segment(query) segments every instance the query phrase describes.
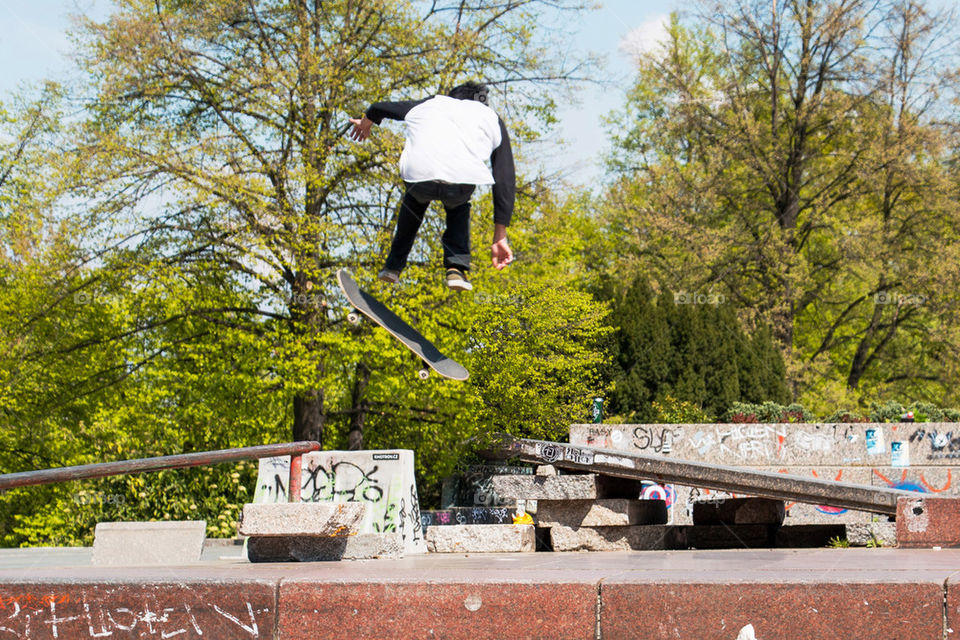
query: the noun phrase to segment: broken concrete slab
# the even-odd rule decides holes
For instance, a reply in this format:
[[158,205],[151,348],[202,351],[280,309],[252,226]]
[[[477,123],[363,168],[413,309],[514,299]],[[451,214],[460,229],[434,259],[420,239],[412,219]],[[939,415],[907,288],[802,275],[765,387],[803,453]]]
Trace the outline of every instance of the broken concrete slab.
[[565,526],[574,528],[584,526],[620,526],[648,524],[667,524],[667,508],[664,500],[599,499],[595,500],[538,500],[537,525],[541,527]]
[[682,528],[665,525],[641,525],[639,526],[579,527],[554,526],[550,528],[551,542],[554,551],[612,551],[685,549]]
[[397,533],[375,534],[361,534],[337,537],[297,536],[261,536],[249,538],[247,549],[247,556],[250,562],[303,562],[387,558],[399,558],[403,556],[403,537]]
[[96,566],[173,565],[195,563],[200,561],[205,538],[206,521],[159,521],[155,522],[101,522],[96,525],[92,559],[92,564]]
[[368,505],[361,502],[341,503],[323,502],[321,503],[281,503],[245,504],[239,528],[239,533],[246,536],[309,536],[340,537],[358,534],[367,514]]
[[534,552],[536,548],[535,529],[533,525],[511,525],[461,525],[432,527],[427,530],[427,545],[430,552],[439,553],[491,553]]

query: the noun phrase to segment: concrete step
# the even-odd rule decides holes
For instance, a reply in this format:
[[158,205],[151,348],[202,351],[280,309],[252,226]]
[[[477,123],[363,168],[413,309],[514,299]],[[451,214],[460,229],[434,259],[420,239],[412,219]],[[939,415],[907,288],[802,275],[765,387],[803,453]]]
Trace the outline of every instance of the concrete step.
[[798,638],[896,638],[900,640],[943,639],[960,627],[960,550],[882,549],[819,549],[815,550],[699,551],[467,555],[443,554],[357,562],[256,565],[238,561],[174,567],[28,567],[0,572],[0,624],[11,638],[176,638],[182,640],[217,638],[281,639],[424,637],[430,632],[446,638],[476,640],[488,638],[684,638],[732,640],[749,624],[760,640],[794,640]]

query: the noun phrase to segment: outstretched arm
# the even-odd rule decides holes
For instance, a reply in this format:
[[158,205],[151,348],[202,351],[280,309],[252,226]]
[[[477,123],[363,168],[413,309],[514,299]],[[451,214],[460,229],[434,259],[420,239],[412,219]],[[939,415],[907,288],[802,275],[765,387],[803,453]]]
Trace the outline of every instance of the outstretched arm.
[[501,143],[493,152],[491,156],[491,165],[495,182],[493,186],[494,220],[494,234],[491,253],[494,268],[501,270],[513,261],[513,254],[506,239],[506,229],[511,220],[514,207],[516,184],[514,161],[508,133],[502,119],[499,122],[501,137]]
[[361,142],[368,138],[373,124],[380,125],[383,119],[404,120],[409,110],[427,100],[423,100],[388,102],[375,102],[367,110],[365,115],[361,118],[352,118],[348,121],[354,125],[350,135],[353,140]]

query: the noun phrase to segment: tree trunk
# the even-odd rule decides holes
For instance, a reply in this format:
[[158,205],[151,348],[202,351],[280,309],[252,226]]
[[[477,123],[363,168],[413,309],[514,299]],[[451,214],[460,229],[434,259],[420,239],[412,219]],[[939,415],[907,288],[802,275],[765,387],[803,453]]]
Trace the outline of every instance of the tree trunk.
[[369,406],[365,398],[365,393],[370,377],[370,369],[362,362],[357,363],[355,381],[352,393],[352,407],[351,422],[348,437],[348,450],[360,450],[364,448],[363,433],[365,421]]
[[323,396],[321,390],[313,390],[302,393],[294,398],[294,418],[293,437],[295,441],[313,440],[323,444],[324,429],[326,417],[323,407]]

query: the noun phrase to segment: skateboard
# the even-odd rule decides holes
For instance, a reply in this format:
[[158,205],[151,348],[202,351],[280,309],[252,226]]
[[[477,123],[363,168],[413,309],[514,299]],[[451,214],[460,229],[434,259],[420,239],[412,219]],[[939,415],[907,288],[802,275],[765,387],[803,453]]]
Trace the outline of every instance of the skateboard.
[[[434,345],[378,300],[360,288],[346,269],[339,269],[336,274],[339,285],[354,309],[347,317],[352,324],[357,324],[360,320],[360,314],[365,315],[387,331],[419,357],[437,373],[444,377],[461,381],[469,378],[469,372],[460,364],[442,354]],[[429,377],[429,369],[422,369],[417,373],[422,380]]]

